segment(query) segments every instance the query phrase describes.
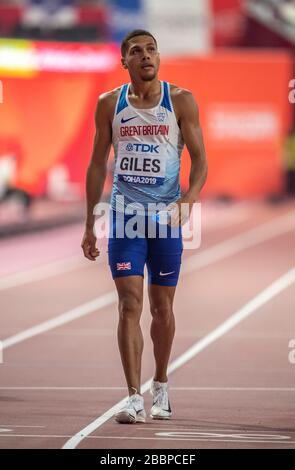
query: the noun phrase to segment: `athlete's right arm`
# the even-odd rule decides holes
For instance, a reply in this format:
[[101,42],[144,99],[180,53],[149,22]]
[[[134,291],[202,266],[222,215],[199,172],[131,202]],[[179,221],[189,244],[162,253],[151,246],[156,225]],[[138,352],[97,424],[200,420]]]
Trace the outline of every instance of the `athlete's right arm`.
[[87,210],[85,231],[81,245],[84,253],[85,257],[93,261],[100,254],[96,246],[96,237],[94,233],[94,229],[95,217],[93,213],[95,206],[99,202],[102,195],[107,172],[107,162],[110,150],[112,139],[111,117],[112,107],[112,100],[109,94],[105,94],[100,97],[96,107],[95,118],[95,123],[96,129],[91,159],[88,167],[86,179],[86,190]]

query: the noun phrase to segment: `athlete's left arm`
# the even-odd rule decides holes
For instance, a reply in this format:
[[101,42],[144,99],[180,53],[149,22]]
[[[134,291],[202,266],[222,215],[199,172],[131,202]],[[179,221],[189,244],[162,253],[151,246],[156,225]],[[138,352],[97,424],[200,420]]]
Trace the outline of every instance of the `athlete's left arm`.
[[191,92],[183,89],[179,95],[178,105],[179,114],[178,116],[180,129],[191,159],[191,167],[189,181],[189,188],[187,192],[184,196],[191,202],[196,202],[199,196],[199,194],[206,180],[207,174],[207,162],[199,116],[199,111],[198,106]]
[[[198,200],[200,192],[207,178],[207,168],[208,168],[202,132],[199,119],[199,113],[198,106],[191,92],[187,90],[179,89],[175,96],[174,101],[176,106],[178,121],[184,141],[187,147],[191,161],[191,166],[189,178],[189,188],[177,203],[188,203],[191,211],[192,204]],[[185,222],[185,220],[181,220],[181,224]]]

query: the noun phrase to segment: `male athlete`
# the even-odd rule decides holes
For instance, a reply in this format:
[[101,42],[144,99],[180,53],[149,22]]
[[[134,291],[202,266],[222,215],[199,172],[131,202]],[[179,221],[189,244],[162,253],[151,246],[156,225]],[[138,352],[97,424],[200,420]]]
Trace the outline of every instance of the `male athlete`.
[[[94,209],[101,197],[107,172],[107,161],[112,143],[115,154],[115,166],[110,215],[110,235],[108,245],[109,264],[118,294],[119,321],[118,326],[118,343],[129,394],[126,405],[114,416],[118,423],[145,422],[144,399],[140,392],[143,339],[140,323],[143,301],[143,272],[146,264],[148,272],[148,293],[152,318],[151,329],[155,360],[155,373],[151,386],[153,401],[150,416],[155,419],[170,419],[171,413],[167,383],[167,370],[175,329],[175,321],[173,311],[173,301],[180,269],[182,249],[181,227],[186,219],[180,210],[182,203],[191,209],[193,203],[198,200],[200,191],[206,180],[207,166],[197,105],[191,92],[158,79],[160,59],[156,40],[150,32],[143,30],[134,30],[126,36],[121,45],[122,65],[129,73],[130,83],[103,94],[99,98],[95,115],[96,131],[92,156],[86,178],[87,208],[87,219],[82,245],[85,257],[94,262],[99,253],[94,232]],[[180,158],[184,142],[189,150],[191,162],[188,190],[181,196],[179,182]],[[166,225],[167,231],[164,238],[159,235],[159,212],[152,213],[157,203],[163,203],[171,213]],[[136,237],[126,235],[128,224],[136,212],[138,216],[137,227],[138,233]],[[155,231],[152,236],[147,226],[149,222]],[[118,237],[117,232],[123,230],[123,236]]]

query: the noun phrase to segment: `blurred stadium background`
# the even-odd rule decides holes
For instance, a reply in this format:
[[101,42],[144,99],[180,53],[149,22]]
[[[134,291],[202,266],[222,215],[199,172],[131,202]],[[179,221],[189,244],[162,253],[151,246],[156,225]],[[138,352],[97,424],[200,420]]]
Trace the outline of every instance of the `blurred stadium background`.
[[[227,200],[265,198],[277,201],[295,193],[294,184],[294,106],[290,99],[294,74],[295,2],[281,0],[183,0],[77,0],[0,0],[0,75],[2,94],[0,109],[0,234],[5,235],[83,219],[85,171],[89,160],[94,132],[94,110],[99,94],[128,80],[127,73],[120,68],[119,42],[127,31],[136,27],[148,28],[158,39],[162,60],[160,77],[192,90],[199,104],[210,169],[203,197]],[[189,160],[185,151],[182,161],[181,185],[185,188],[188,178]],[[105,190],[106,199],[111,188],[112,157]]]
[[[295,1],[263,0],[13,0],[0,0],[0,344],[0,448],[62,448],[72,436],[88,436],[83,429],[100,416],[98,428],[78,446],[82,448],[151,448],[252,447],[295,447],[294,417],[295,361],[294,283],[295,177],[295,83],[294,60],[295,28]],[[125,394],[125,381],[116,344],[117,296],[107,263],[105,239],[99,242],[101,254],[96,263],[91,263],[83,257],[80,245],[84,228],[85,206],[85,177],[94,135],[94,112],[99,94],[130,80],[120,64],[120,41],[126,32],[137,27],[149,29],[158,40],[161,57],[160,78],[192,90],[198,102],[209,164],[209,176],[202,193],[202,242],[199,250],[185,250],[175,304],[177,327],[171,360],[176,367],[171,378],[171,395],[175,416],[167,430],[181,432],[174,438],[158,436],[158,430],[167,431],[166,423],[121,431],[109,418],[109,411]],[[148,297],[145,291],[142,324],[145,345],[142,370],[143,384],[154,372]],[[182,158],[181,186],[188,186],[189,155],[184,151]],[[104,196],[107,201],[111,192],[113,159],[111,154]],[[196,355],[187,362],[180,362],[193,346]]]

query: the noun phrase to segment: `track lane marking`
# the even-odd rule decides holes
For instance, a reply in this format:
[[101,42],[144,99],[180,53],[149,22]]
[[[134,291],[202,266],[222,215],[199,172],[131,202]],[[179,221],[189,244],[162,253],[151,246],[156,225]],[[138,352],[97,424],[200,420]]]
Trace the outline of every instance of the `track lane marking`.
[[[233,442],[239,445],[247,445],[255,443],[275,444],[279,445],[284,444],[294,445],[295,440],[288,440],[278,439],[268,440],[256,439],[258,440],[249,439],[248,441],[244,440],[221,438],[218,439],[214,438],[193,438],[189,437],[187,438],[165,437],[158,436],[156,437],[150,437],[128,436],[128,440],[141,440],[148,441],[146,440],[167,441],[185,441],[216,442]],[[8,437],[10,438],[14,437],[33,438],[67,438],[71,436],[67,435],[48,435],[26,434],[0,434],[0,439],[4,437]],[[86,439],[110,439],[127,440],[126,436],[87,436]]]
[[[88,267],[89,263],[85,265],[85,259],[80,255],[75,256],[60,260],[53,261],[40,266],[37,266],[27,270],[6,275],[0,277],[0,291],[27,284],[39,281],[62,274],[62,273],[71,271],[79,268]],[[274,218],[262,224],[261,229],[263,225],[272,224],[277,218],[279,222],[293,213],[295,218],[295,211],[290,211],[285,214]],[[222,244],[233,241],[234,242],[236,238],[243,234],[243,233],[222,242],[218,245],[212,247],[226,248],[226,245],[222,246]],[[103,258],[101,255],[97,261],[100,265]],[[221,226],[217,225],[218,229],[225,227],[229,224],[225,224]],[[203,251],[207,252],[212,248],[209,248]],[[248,231],[256,230],[255,227]],[[242,222],[239,218],[238,223]],[[206,221],[204,224],[206,228]],[[199,254],[194,256],[200,256]]]
[[51,319],[34,326],[8,338],[2,341],[2,348],[4,350],[25,340],[63,325],[101,309],[106,307],[115,303],[117,299],[116,291],[112,291],[107,293],[106,293],[91,301],[85,303]]
[[[29,269],[4,275],[0,277],[0,291],[3,290],[43,280],[52,277],[57,276],[65,272],[69,272],[73,270],[89,266],[82,254],[52,261],[40,266],[36,266]],[[221,229],[240,224],[239,223],[249,221],[251,208],[242,206],[244,204],[232,207],[226,210],[222,217],[218,219],[215,216],[208,224],[205,218],[205,223],[203,223],[206,233],[217,229]],[[96,262],[99,264],[103,261],[104,255],[101,255]],[[215,208],[216,212],[221,209]]]
[[85,264],[83,264],[83,260],[82,256],[74,256],[66,259],[55,261],[23,271],[10,274],[4,276],[0,278],[0,291],[31,283],[52,277],[75,269],[78,267],[88,266]]
[[[292,210],[283,216],[280,216],[249,230],[215,245],[195,255],[191,255],[183,260],[181,273],[186,274],[221,260],[255,245],[264,242],[295,229],[295,211]],[[2,340],[2,349],[4,350],[25,340],[63,325],[94,312],[100,309],[113,304],[117,302],[117,291],[113,290],[79,306],[40,324],[36,325],[17,334]]]
[[[167,371],[168,375],[170,374],[185,364],[206,348],[231,330],[238,324],[244,320],[277,295],[295,282],[295,267],[294,267],[271,284],[265,289],[253,298],[242,307],[203,338],[194,344],[170,364]],[[125,403],[128,397],[126,396],[107,411],[77,433],[69,440],[64,444],[63,449],[75,449],[83,439],[91,434],[114,415]],[[141,392],[144,393],[150,388],[152,377],[141,386]]]
[[[91,387],[83,386],[58,386],[54,387],[38,386],[1,386],[0,390],[7,391],[109,391],[126,390],[126,387],[121,386],[119,387],[113,387],[109,386],[101,387],[89,386]],[[295,393],[295,387],[178,387],[170,386],[169,389],[171,391],[227,391],[248,392],[252,391],[259,392],[286,392]]]
[[286,214],[248,230],[223,241],[196,254],[187,257],[181,272],[182,273],[186,274],[221,260],[264,242],[268,241],[276,237],[284,234],[295,229],[295,211],[291,211]]

